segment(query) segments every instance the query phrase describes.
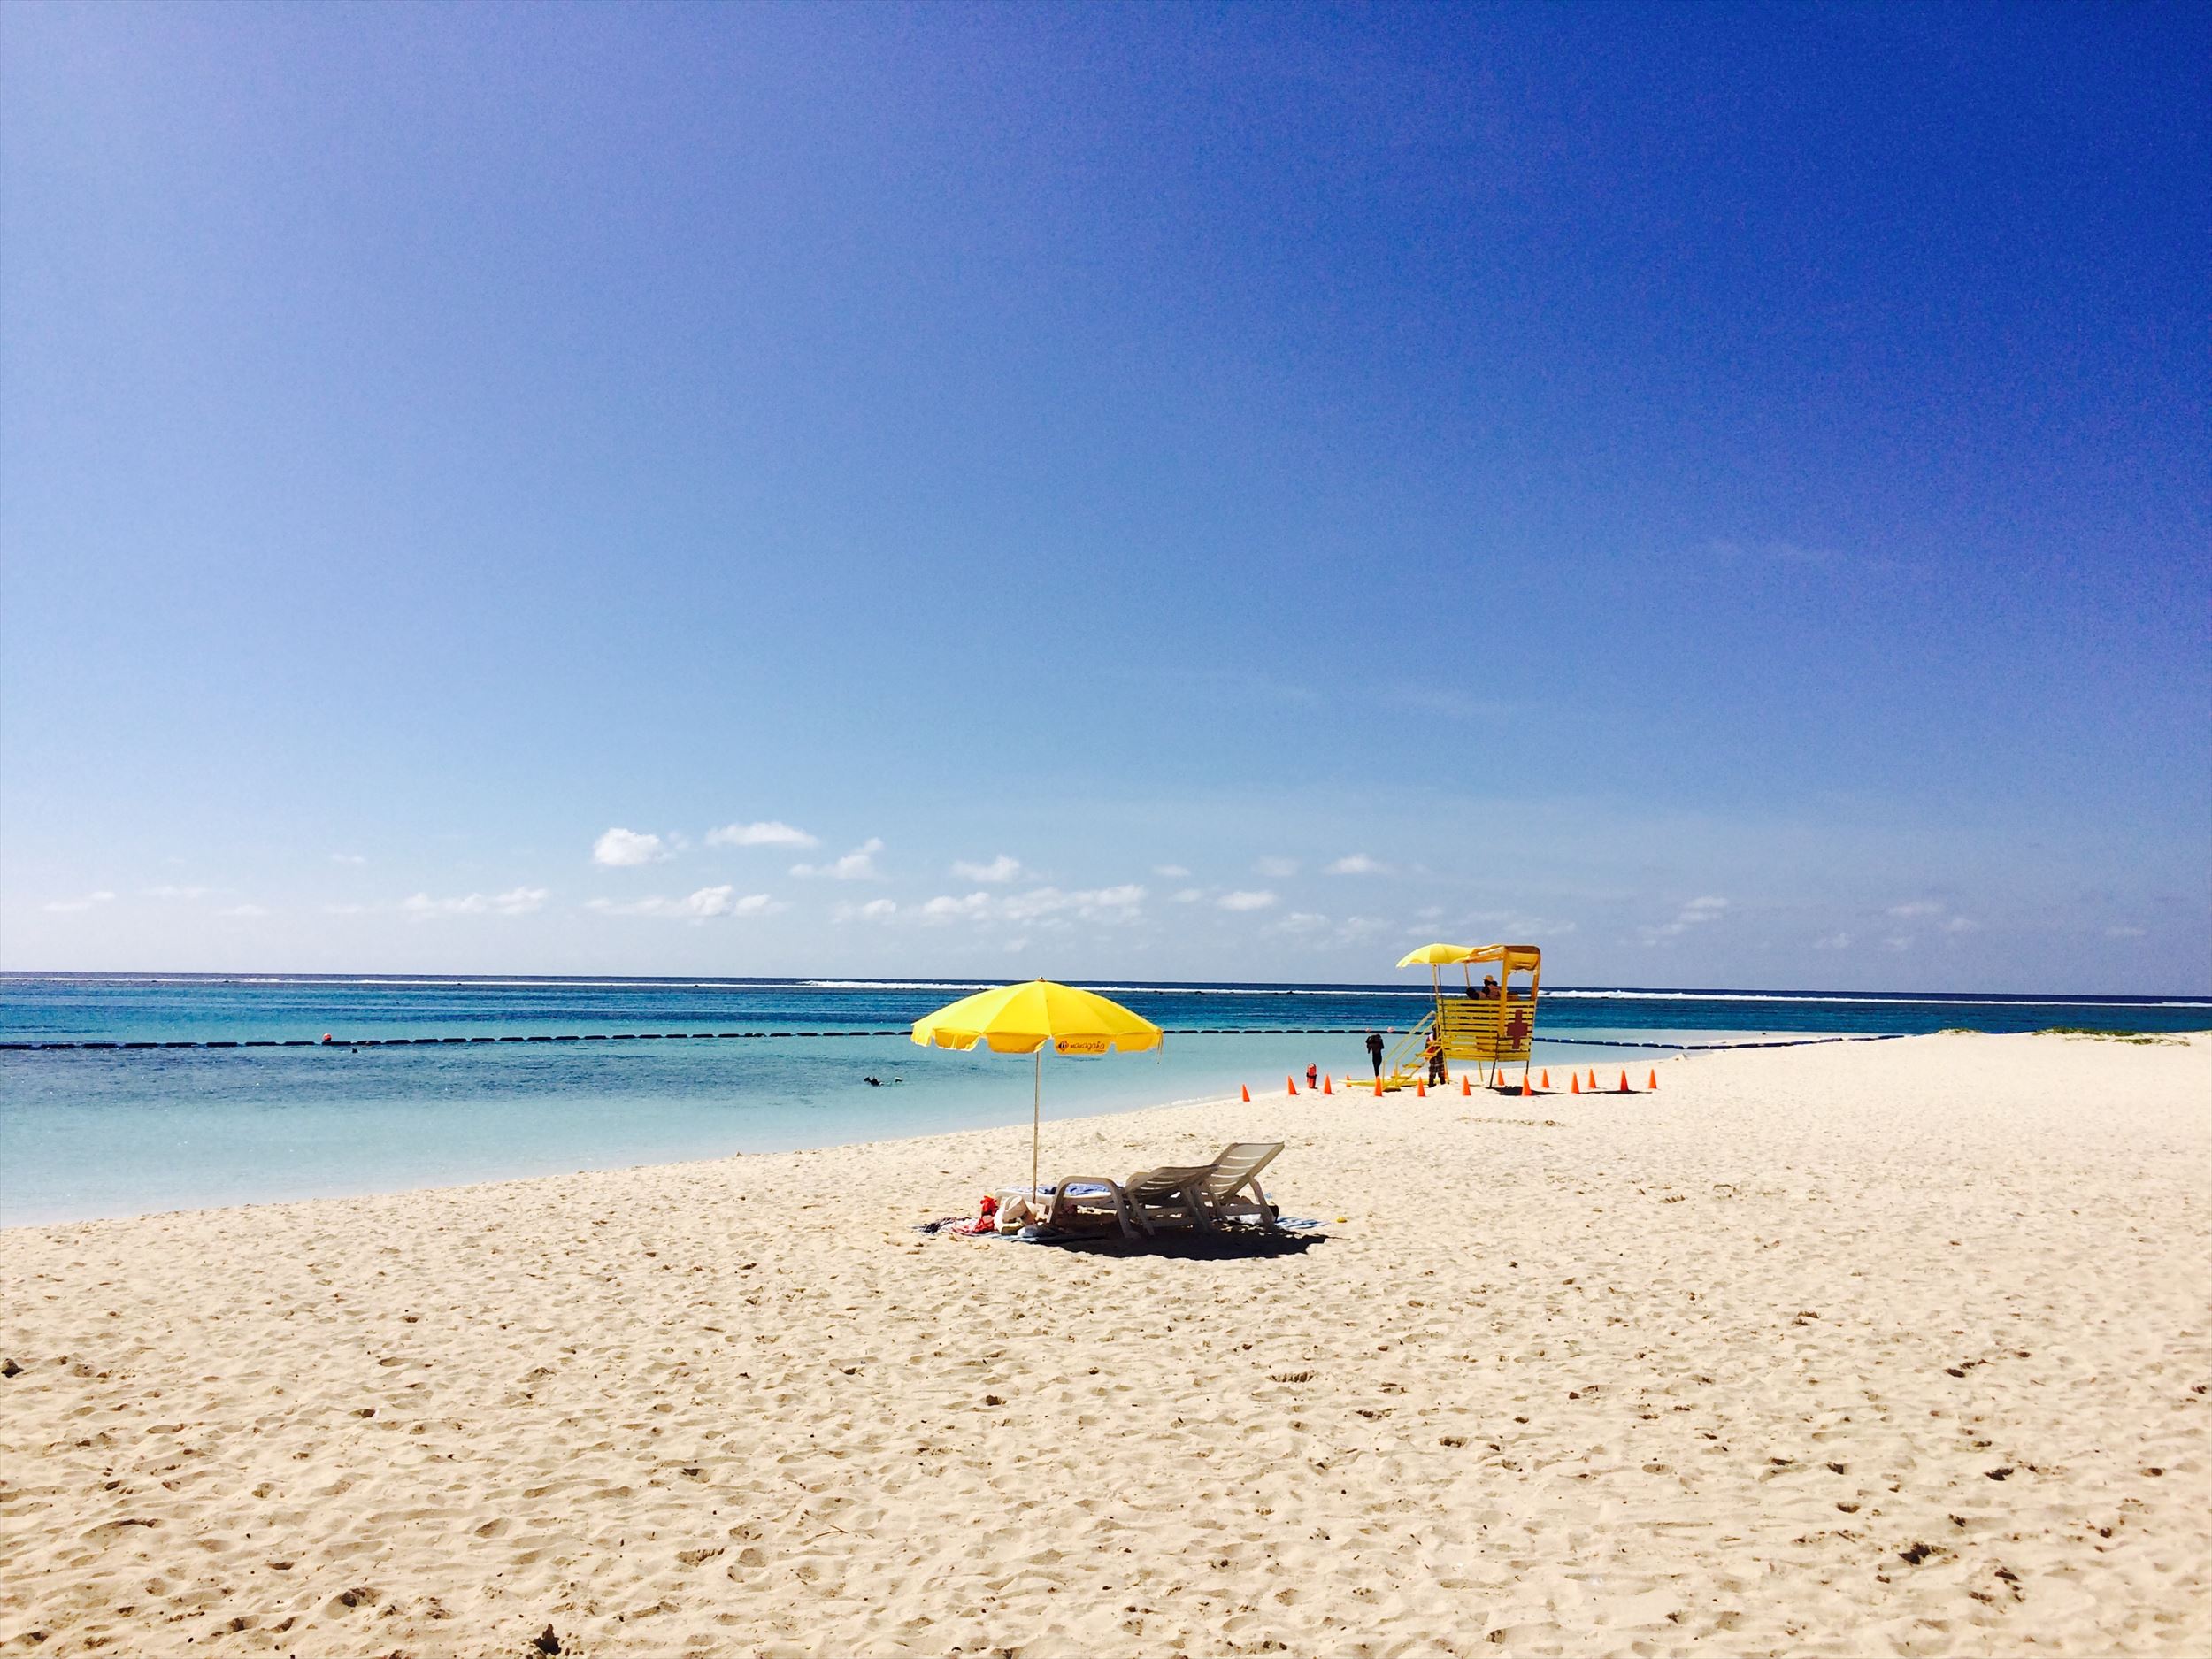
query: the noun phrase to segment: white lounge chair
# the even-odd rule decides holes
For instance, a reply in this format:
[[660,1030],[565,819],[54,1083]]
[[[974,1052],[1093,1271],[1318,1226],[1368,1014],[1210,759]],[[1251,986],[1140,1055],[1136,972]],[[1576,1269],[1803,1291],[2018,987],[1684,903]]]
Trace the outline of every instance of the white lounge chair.
[[[1229,1223],[1248,1222],[1271,1227],[1279,1214],[1258,1185],[1258,1174],[1282,1149],[1282,1143],[1233,1143],[1208,1165],[1168,1166],[1136,1172],[1123,1183],[1095,1176],[1071,1176],[1056,1184],[1046,1225],[1057,1228],[1071,1227],[1086,1210],[1112,1212],[1125,1237],[1155,1233],[1160,1223],[1184,1222],[1202,1231],[1214,1231]],[[1077,1195],[1069,1189],[1079,1186],[1104,1190]]]
[[1283,1143],[1236,1143],[1225,1149],[1198,1184],[1197,1197],[1208,1224],[1215,1226],[1244,1221],[1264,1227],[1273,1227],[1280,1211],[1267,1198],[1258,1181],[1259,1172],[1283,1150]]
[[1076,1176],[1059,1180],[1044,1195],[1042,1219],[1048,1228],[1063,1231],[1080,1231],[1085,1216],[1102,1213],[1113,1216],[1125,1237],[1137,1236],[1122,1184],[1101,1177]]
[[1157,1224],[1184,1221],[1202,1231],[1212,1227],[1201,1195],[1203,1181],[1214,1168],[1212,1164],[1198,1166],[1165,1166],[1133,1174],[1123,1187],[1132,1218],[1148,1235],[1157,1232]]

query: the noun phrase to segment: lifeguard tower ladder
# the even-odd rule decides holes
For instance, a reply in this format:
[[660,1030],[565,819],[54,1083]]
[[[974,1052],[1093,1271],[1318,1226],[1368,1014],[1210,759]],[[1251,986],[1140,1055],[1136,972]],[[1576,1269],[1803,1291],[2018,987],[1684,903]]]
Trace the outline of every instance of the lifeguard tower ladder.
[[[1498,944],[1479,947],[1431,944],[1409,954],[1398,966],[1427,965],[1431,967],[1435,1006],[1388,1051],[1384,1088],[1405,1088],[1429,1076],[1427,1056],[1432,1035],[1440,1040],[1448,1081],[1452,1062],[1465,1063],[1486,1087],[1501,1082],[1503,1070],[1517,1061],[1525,1081],[1530,1059],[1540,983],[1540,949],[1530,944]],[[1448,987],[1441,975],[1443,965],[1461,964],[1465,972],[1463,987]],[[1478,964],[1491,967],[1478,985],[1473,970]]]

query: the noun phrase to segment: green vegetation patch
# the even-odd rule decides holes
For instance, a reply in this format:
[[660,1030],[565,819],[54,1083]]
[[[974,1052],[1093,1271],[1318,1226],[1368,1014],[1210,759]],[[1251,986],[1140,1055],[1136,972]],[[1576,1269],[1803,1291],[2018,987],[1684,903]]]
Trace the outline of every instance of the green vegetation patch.
[[2090,1038],[2093,1040],[2118,1041],[2139,1045],[2185,1045],[2186,1039],[2183,1036],[2150,1033],[2133,1030],[2054,1026],[2040,1029],[2034,1034]]

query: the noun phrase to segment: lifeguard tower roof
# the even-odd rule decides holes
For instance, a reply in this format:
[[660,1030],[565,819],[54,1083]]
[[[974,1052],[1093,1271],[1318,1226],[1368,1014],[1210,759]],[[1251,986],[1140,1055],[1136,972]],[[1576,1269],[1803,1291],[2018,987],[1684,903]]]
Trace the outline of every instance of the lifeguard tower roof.
[[1479,947],[1433,943],[1417,949],[1399,960],[1399,967],[1496,962],[1508,971],[1535,971],[1540,964],[1540,948],[1525,944],[1494,944]]
[[1540,949],[1535,946],[1525,944],[1494,944],[1476,949],[1467,959],[1471,963],[1497,963],[1507,971],[1535,971],[1540,964]]

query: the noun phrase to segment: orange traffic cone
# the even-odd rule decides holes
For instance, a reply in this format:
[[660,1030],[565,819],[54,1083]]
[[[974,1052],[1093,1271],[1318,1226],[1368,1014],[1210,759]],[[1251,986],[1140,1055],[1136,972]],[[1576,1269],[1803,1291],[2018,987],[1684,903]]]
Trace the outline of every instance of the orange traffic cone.
[[1657,1087],[1655,1068],[1650,1071],[1647,1080],[1647,1089],[1655,1092]]
[[1588,1079],[1586,1087],[1594,1093],[1598,1089],[1598,1082],[1594,1066],[1589,1071]]
[[1240,1097],[1243,1102],[1248,1103],[1251,1099],[1249,1093],[1248,1086],[1240,1086]]
[[1626,1094],[1631,1092],[1624,1069],[1621,1071],[1618,1093]]
[[1577,1074],[1571,1074],[1571,1093],[1578,1096],[1582,1092],[1579,1076],[1578,1072]]
[[1461,1092],[1463,1097],[1471,1096],[1471,1087],[1469,1076],[1463,1071]]
[[1548,1078],[1548,1071],[1546,1068],[1540,1074],[1540,1087],[1548,1091],[1550,1087]]
[[1373,1092],[1376,1098],[1382,1098],[1385,1091],[1382,1080],[1378,1074],[1375,1079]]
[[1424,1079],[1417,1079],[1416,1089],[1416,1098],[1426,1099],[1425,1083]]
[[1328,1095],[1333,1095],[1333,1081],[1331,1078],[1325,1075],[1323,1081],[1322,1094]]
[[1295,1096],[1299,1094],[1294,1077],[1286,1076],[1286,1091],[1289,1095]]
[[1533,1093],[1525,1074],[1522,1080],[1519,1094],[1525,1097],[1531,1096]]

